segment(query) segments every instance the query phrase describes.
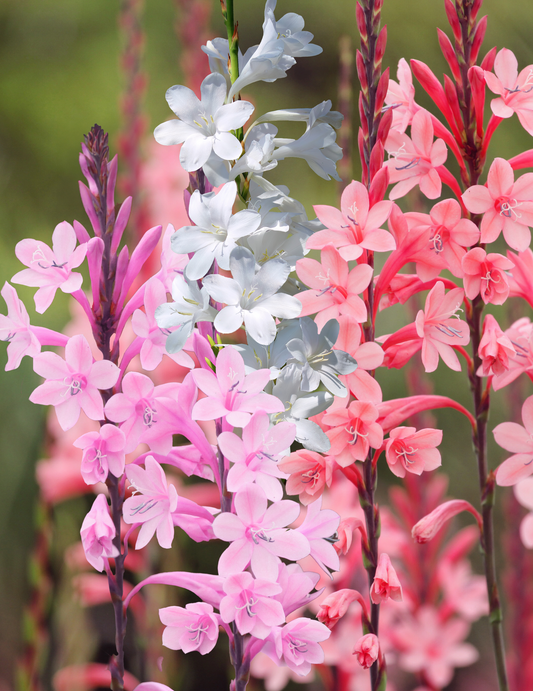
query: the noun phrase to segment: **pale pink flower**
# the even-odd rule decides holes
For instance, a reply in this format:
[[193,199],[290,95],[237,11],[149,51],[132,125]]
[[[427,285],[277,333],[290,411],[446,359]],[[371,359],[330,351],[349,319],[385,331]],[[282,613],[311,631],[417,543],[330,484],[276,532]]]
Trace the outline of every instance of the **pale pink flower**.
[[340,326],[340,333],[335,345],[337,349],[345,351],[357,361],[357,369],[348,375],[344,375],[341,379],[357,399],[361,401],[367,401],[375,404],[382,402],[382,392],[379,383],[368,373],[383,365],[384,353],[381,347],[376,342],[369,342],[361,343],[362,332],[358,323],[350,315],[341,315],[338,319]]
[[531,241],[531,234],[529,226],[533,226],[533,173],[527,173],[514,182],[514,172],[509,162],[502,158],[495,158],[489,170],[486,186],[482,185],[475,185],[467,189],[462,197],[465,206],[473,214],[484,214],[480,226],[481,234],[480,239],[482,243],[492,243],[497,239],[502,231],[506,242],[512,249],[522,252],[528,247]]
[[135,491],[134,495],[126,499],[123,506],[123,519],[128,524],[142,524],[135,547],[138,550],[146,546],[156,532],[160,546],[167,549],[171,547],[174,535],[174,528],[172,512],[176,510],[178,503],[178,496],[175,488],[172,484],[168,484],[165,474],[160,464],[153,457],[148,456],[145,461],[145,469],[132,463],[126,467],[126,475],[131,485]]
[[514,322],[504,333],[511,343],[515,350],[514,354],[509,353],[509,367],[500,374],[495,374],[492,381],[492,385],[495,391],[500,389],[506,386],[522,374],[525,373],[529,374],[533,372],[533,325],[528,317],[523,317]]
[[255,577],[275,581],[278,575],[280,557],[295,560],[308,556],[310,549],[307,537],[294,530],[287,530],[287,526],[298,518],[300,508],[297,503],[289,500],[280,501],[267,508],[267,498],[264,492],[258,485],[250,484],[235,495],[234,501],[235,513],[224,512],[218,515],[213,522],[213,530],[216,537],[232,543],[220,557],[218,568],[220,575],[225,576],[241,572],[250,564]]
[[226,596],[220,601],[220,612],[222,620],[226,623],[234,621],[239,632],[244,635],[249,633],[253,636],[264,640],[270,633],[273,627],[285,623],[285,615],[281,604],[272,597],[281,592],[281,586],[275,582],[259,579],[255,580],[249,572],[233,574],[226,579],[223,586]]
[[108,559],[118,556],[119,550],[112,544],[116,534],[115,526],[110,515],[107,500],[104,494],[99,494],[93,503],[92,508],[86,516],[81,527],[81,538],[85,554],[88,562],[98,571],[103,571],[105,567],[104,558]]
[[445,606],[469,621],[476,621],[481,617],[489,614],[489,607],[486,580],[484,576],[472,574],[470,562],[466,559],[461,559],[457,561],[450,559],[442,559],[438,567],[438,577],[443,591]]
[[403,597],[401,584],[389,557],[387,553],[381,553],[379,557],[378,565],[376,570],[375,577],[370,590],[370,598],[374,604],[379,604],[389,598],[397,602],[402,601]]
[[464,297],[464,291],[459,288],[450,290],[446,295],[442,281],[438,281],[426,298],[425,309],[419,311],[416,318],[416,331],[419,337],[423,339],[422,346],[422,360],[426,372],[434,372],[438,366],[439,354],[450,369],[457,371],[461,371],[461,366],[453,348],[456,345],[463,346],[469,344],[470,336],[468,325],[461,320],[452,318],[460,307]]
[[296,618],[284,626],[273,630],[272,635],[274,642],[274,651],[270,650],[269,641],[265,648],[265,652],[275,655],[279,664],[283,662],[294,672],[301,676],[307,675],[311,670],[313,664],[320,664],[324,662],[324,652],[319,642],[328,639],[331,631],[321,623],[307,618]]
[[491,314],[486,314],[483,324],[483,334],[479,345],[478,354],[482,361],[482,364],[477,373],[480,376],[500,375],[509,370],[510,365],[509,358],[516,355],[515,347],[507,335],[500,328],[495,318]]
[[411,123],[413,116],[421,108],[414,102],[415,90],[409,65],[405,59],[401,58],[398,63],[397,74],[398,83],[389,78],[388,86],[388,90],[385,98],[385,102],[388,107],[393,109],[393,117],[391,129],[403,133]]
[[533,136],[533,65],[527,66],[518,73],[518,63],[514,54],[508,48],[503,48],[497,54],[494,63],[494,73],[484,70],[485,79],[489,89],[500,97],[491,101],[491,110],[497,117],[508,118],[516,113],[523,127],[529,134]]
[[298,261],[296,265],[297,276],[311,289],[297,295],[302,305],[302,311],[300,316],[307,316],[318,312],[315,321],[320,330],[330,319],[338,319],[339,315],[346,314],[350,315],[359,323],[366,321],[367,311],[364,302],[359,296],[368,286],[372,277],[372,268],[367,264],[362,264],[349,271],[348,264],[334,247],[328,245],[321,251],[321,263],[313,259],[305,258]]
[[520,535],[522,542],[527,549],[533,549],[533,478],[529,477],[518,482],[514,487],[514,493],[517,500],[524,508],[528,509],[529,513],[522,519],[520,527]]
[[7,350],[8,360],[5,367],[6,371],[18,368],[22,359],[26,355],[33,357],[40,353],[41,347],[39,340],[31,330],[29,316],[23,302],[19,299],[16,291],[7,281],[3,287],[1,293],[6,303],[8,310],[8,316],[0,314],[0,340],[8,342]]
[[503,462],[496,470],[496,481],[498,485],[503,486],[515,485],[519,481],[527,477],[533,473],[533,396],[529,396],[525,401],[522,407],[522,416],[523,426],[513,422],[505,422],[496,426],[493,431],[495,440],[498,445],[514,454]]
[[389,251],[395,249],[396,244],[392,235],[381,227],[389,217],[392,207],[392,201],[379,201],[370,208],[369,195],[366,186],[356,181],[352,181],[344,190],[341,197],[341,211],[331,206],[317,205],[313,207],[318,219],[326,226],[326,230],[317,231],[307,240],[306,249],[322,249],[328,245],[332,245],[339,250],[340,256],[347,261],[356,259],[362,254],[364,249],[375,251]]
[[471,300],[480,294],[484,304],[488,303],[500,305],[504,303],[509,294],[509,286],[507,277],[505,272],[513,267],[513,263],[505,257],[497,253],[488,254],[480,247],[476,247],[465,254],[462,260],[462,265],[464,273],[464,285],[466,297]]
[[159,616],[162,623],[165,627],[162,638],[163,646],[173,650],[181,650],[186,653],[196,650],[203,655],[209,653],[214,647],[218,639],[219,631],[219,622],[214,612],[212,605],[201,602],[186,604],[185,608],[177,606],[164,607],[159,609]]
[[379,416],[378,409],[371,402],[353,401],[347,408],[340,408],[332,412],[328,412],[322,417],[322,422],[332,428],[327,433],[331,443],[330,453],[334,456],[338,464],[343,467],[347,467],[355,460],[364,460],[370,448],[378,449],[383,442],[383,431],[377,420]]
[[[338,571],[340,567],[339,557],[333,545],[335,537],[340,521],[339,513],[329,509],[322,509],[322,496],[315,501],[308,505],[304,521],[296,530],[308,543],[310,549],[309,553],[318,565],[326,574],[330,575],[330,571]],[[301,557],[290,557],[296,559]]]
[[231,426],[244,427],[249,423],[252,413],[258,410],[262,410],[268,413],[282,412],[284,408],[283,404],[277,397],[264,393],[263,389],[270,380],[270,369],[260,369],[245,376],[244,358],[230,345],[223,348],[219,353],[216,359],[216,374],[207,369],[196,369],[191,373],[196,385],[206,394],[206,398],[201,399],[195,404],[192,415],[194,420],[211,420],[224,417]]
[[357,641],[353,653],[356,656],[359,663],[364,669],[368,669],[375,663],[378,658],[380,650],[379,640],[375,634],[366,634]]
[[[111,674],[108,664],[92,663],[86,663],[77,665],[71,665],[64,667],[54,674],[52,684],[55,691],[72,691],[72,689],[94,689],[100,687],[106,688],[110,686],[111,682]],[[126,671],[124,674],[124,691],[172,691],[163,684],[150,686],[149,683],[139,685],[137,679],[130,673]]]
[[420,110],[413,115],[411,127],[411,138],[405,134],[391,129],[385,144],[385,148],[389,155],[389,160],[384,163],[389,171],[389,176],[390,183],[397,183],[390,192],[390,199],[395,200],[401,198],[417,185],[425,196],[430,199],[437,199],[441,194],[442,182],[436,169],[445,163],[447,156],[447,147],[442,139],[437,139],[434,143],[434,129],[430,114],[424,110]]
[[314,678],[314,674],[312,669],[307,675],[301,677],[299,672],[294,672],[286,666],[280,665],[278,661],[271,658],[262,651],[252,659],[250,667],[252,677],[256,679],[262,679],[266,691],[282,691],[287,685],[290,680],[302,684],[307,684],[312,682]]
[[52,236],[53,250],[39,240],[27,239],[17,243],[15,251],[17,257],[27,268],[14,275],[12,281],[18,284],[39,288],[34,297],[37,312],[42,313],[51,305],[58,287],[65,293],[72,293],[80,289],[83,279],[81,274],[71,271],[82,263],[86,255],[88,244],[82,244],[76,248],[76,234],[73,227],[65,221],[56,226]]
[[441,443],[443,434],[441,430],[435,429],[427,429],[417,430],[413,427],[398,427],[391,430],[389,438],[386,442],[386,459],[391,471],[398,477],[405,477],[406,471],[419,475],[423,472],[433,470],[441,465],[441,454],[435,447]]
[[79,418],[81,409],[92,420],[104,420],[104,409],[100,390],[110,390],[117,382],[120,372],[119,368],[110,361],[104,360],[94,362],[89,344],[81,334],[70,338],[65,348],[65,360],[55,353],[49,352],[42,353],[34,357],[34,371],[47,380],[36,388],[30,396],[30,401],[37,404],[54,406],[61,427],[65,431],[73,427]]
[[290,495],[298,494],[301,503],[305,506],[314,501],[323,493],[325,486],[330,487],[333,473],[336,463],[333,456],[324,456],[318,453],[305,449],[300,449],[280,461],[278,466],[281,471],[290,475],[286,483],[286,492]]
[[101,427],[100,432],[90,432],[83,435],[73,442],[74,447],[83,449],[83,454],[81,466],[81,473],[83,478],[89,486],[98,482],[105,482],[109,471],[116,477],[123,475],[125,464],[125,451],[126,439],[123,431],[113,425],[106,424]]

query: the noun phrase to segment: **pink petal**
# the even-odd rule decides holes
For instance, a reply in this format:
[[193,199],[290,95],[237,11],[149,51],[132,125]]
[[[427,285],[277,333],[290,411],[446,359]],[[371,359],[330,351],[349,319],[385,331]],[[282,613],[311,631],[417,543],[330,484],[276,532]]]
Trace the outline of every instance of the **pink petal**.
[[533,441],[527,431],[519,424],[512,422],[505,422],[496,426],[493,431],[494,437],[497,444],[506,450],[515,453],[533,453]]
[[508,195],[513,187],[514,181],[514,174],[511,165],[504,158],[495,158],[489,170],[487,181],[488,189],[493,198],[496,198]]
[[413,143],[418,152],[422,153],[427,157],[429,157],[434,135],[434,130],[430,115],[427,111],[419,110],[413,117],[411,128],[411,135]]
[[521,480],[529,476],[533,473],[533,453],[525,454],[521,453],[512,456],[502,463],[496,470],[496,481],[499,486],[510,486],[514,485]]
[[428,173],[420,178],[419,184],[421,192],[429,199],[436,199],[441,195],[442,185],[440,177],[434,168],[431,168]]
[[222,554],[218,563],[218,571],[221,576],[226,576],[243,571],[249,563],[253,553],[253,547],[251,542],[246,539],[233,541],[226,550]]
[[503,48],[497,53],[494,64],[494,71],[496,75],[505,87],[512,89],[515,85],[518,75],[518,62],[513,52],[507,48]]
[[90,374],[87,381],[93,386],[101,390],[107,390],[112,388],[116,383],[120,374],[120,369],[113,363],[109,361],[103,360],[94,363],[90,370]]
[[462,196],[463,201],[467,209],[472,213],[484,213],[494,206],[493,199],[489,191],[485,186],[479,185],[474,185],[466,190]]

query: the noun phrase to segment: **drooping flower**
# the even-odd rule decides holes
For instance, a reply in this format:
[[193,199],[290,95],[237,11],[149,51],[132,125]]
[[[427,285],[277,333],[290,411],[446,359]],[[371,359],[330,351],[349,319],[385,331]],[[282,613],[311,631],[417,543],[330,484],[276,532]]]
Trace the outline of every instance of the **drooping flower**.
[[115,526],[110,515],[107,500],[104,494],[99,494],[94,501],[91,509],[84,519],[81,528],[81,538],[85,554],[88,562],[98,571],[104,571],[104,558],[112,558],[119,555],[119,550],[112,544],[116,534]]
[[509,337],[502,331],[493,315],[487,314],[484,319],[483,326],[483,334],[479,345],[478,354],[481,359],[482,364],[477,373],[480,376],[500,375],[509,370],[510,365],[509,358],[516,355],[515,347]]
[[370,598],[374,604],[378,604],[390,598],[394,601],[402,601],[403,597],[401,584],[389,557],[387,553],[380,553],[379,560],[374,580],[370,592]]
[[365,669],[369,669],[378,658],[380,649],[379,640],[376,635],[371,633],[365,635],[358,640],[354,648],[353,654],[356,655],[359,664]]
[[519,481],[533,473],[533,396],[529,396],[525,401],[522,407],[522,416],[523,426],[513,422],[505,422],[496,426],[493,431],[496,443],[504,449],[514,454],[504,461],[496,470],[496,480],[498,485],[503,486],[515,485]]
[[533,136],[533,65],[527,66],[518,73],[518,63],[514,54],[508,48],[503,48],[497,54],[494,63],[494,73],[484,70],[485,80],[490,90],[499,96],[491,101],[491,110],[497,117],[508,118],[516,113],[523,127],[529,134]]
[[486,186],[482,185],[475,185],[467,189],[462,196],[464,204],[469,211],[476,214],[483,214],[480,228],[481,234],[480,239],[482,243],[493,243],[502,232],[507,243],[511,248],[520,252],[525,251],[531,241],[531,234],[529,226],[533,226],[533,173],[528,173],[522,176],[515,182],[513,169],[508,161],[502,158],[495,158],[489,170]]
[[91,420],[104,420],[104,410],[102,398],[99,390],[107,390],[112,388],[118,380],[120,370],[115,364],[107,360],[94,361],[89,344],[83,335],[77,335],[70,338],[65,348],[65,360],[55,353],[49,352],[42,353],[34,357],[34,371],[47,380],[36,388],[29,398],[31,402],[42,405],[54,405],[59,423],[64,431],[72,428],[79,418],[81,409]]
[[391,430],[385,447],[387,463],[394,474],[399,477],[405,477],[406,471],[419,475],[423,472],[433,470],[441,465],[441,454],[436,448],[442,441],[442,430],[434,429],[427,429],[417,430],[413,427],[398,427]]
[[196,650],[203,655],[209,653],[214,647],[218,639],[219,631],[219,623],[213,609],[212,605],[201,602],[187,604],[185,607],[171,606],[159,609],[159,616],[164,628],[162,640],[164,646],[173,650],[181,650],[186,653]]

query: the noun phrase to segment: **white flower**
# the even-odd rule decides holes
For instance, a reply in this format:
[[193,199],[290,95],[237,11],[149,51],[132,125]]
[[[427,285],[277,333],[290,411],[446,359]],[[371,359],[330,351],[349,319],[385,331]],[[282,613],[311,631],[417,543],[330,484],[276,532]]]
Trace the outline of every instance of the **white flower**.
[[180,153],[180,162],[186,171],[195,171],[204,165],[213,152],[222,160],[235,160],[242,154],[242,147],[238,139],[230,132],[243,126],[254,110],[254,106],[246,101],[238,101],[224,105],[227,91],[226,79],[221,74],[211,74],[204,79],[201,86],[201,102],[189,88],[179,85],[171,87],[166,93],[167,102],[179,119],[162,123],[155,129],[154,136],[159,143],[165,145],[183,144]]
[[274,140],[275,144],[280,144],[273,153],[273,159],[282,160],[289,157],[297,157],[305,159],[313,171],[322,178],[328,180],[332,177],[340,182],[335,163],[342,157],[342,150],[335,142],[336,134],[333,128],[327,124],[322,122],[311,126],[298,140]]
[[342,124],[343,116],[339,111],[331,111],[331,100],[324,101],[313,108],[301,108],[283,109],[272,111],[266,113],[255,121],[256,124],[279,121],[302,122],[310,123],[310,127],[317,122],[323,122],[332,126],[336,129],[340,128]]
[[218,313],[215,319],[215,328],[221,333],[234,333],[244,323],[247,331],[255,341],[262,345],[268,345],[273,342],[276,335],[276,325],[273,316],[290,319],[299,316],[301,309],[301,304],[295,297],[278,292],[288,277],[291,268],[280,259],[273,259],[265,263],[257,273],[255,259],[249,250],[240,246],[231,253],[230,266],[233,278],[229,278],[219,275],[210,275],[204,278],[204,287],[213,299],[228,305]]
[[303,30],[304,26],[304,20],[301,15],[290,13],[284,15],[280,20],[276,21],[274,16],[277,0],[267,0],[265,8],[265,20],[263,28],[268,20],[274,23],[278,37],[283,41],[283,48],[284,54],[296,57],[309,57],[318,55],[322,52],[322,48],[317,45],[310,44],[313,38],[313,34]]
[[215,259],[222,269],[228,270],[231,251],[236,247],[236,240],[252,233],[259,227],[261,220],[260,214],[251,210],[244,210],[232,215],[232,210],[237,194],[237,186],[235,182],[229,182],[223,186],[217,194],[213,192],[202,195],[197,189],[192,195],[189,207],[189,216],[196,225],[182,227],[171,239],[172,249],[178,254],[195,253],[185,268],[185,276],[192,281],[205,277]]

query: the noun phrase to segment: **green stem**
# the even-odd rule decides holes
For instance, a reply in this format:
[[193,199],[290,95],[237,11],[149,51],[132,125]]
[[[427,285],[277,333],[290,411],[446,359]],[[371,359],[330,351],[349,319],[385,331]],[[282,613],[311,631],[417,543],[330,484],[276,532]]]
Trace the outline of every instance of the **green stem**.
[[227,31],[229,50],[229,72],[232,85],[239,76],[238,49],[238,23],[235,25],[234,18],[234,13],[233,0],[226,0],[226,3],[222,2],[222,12]]

